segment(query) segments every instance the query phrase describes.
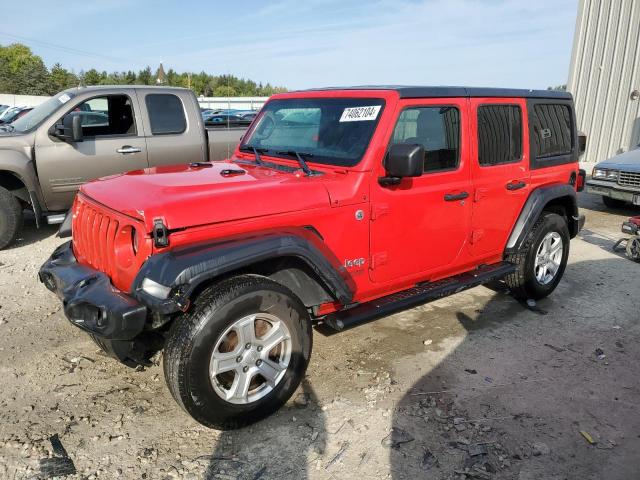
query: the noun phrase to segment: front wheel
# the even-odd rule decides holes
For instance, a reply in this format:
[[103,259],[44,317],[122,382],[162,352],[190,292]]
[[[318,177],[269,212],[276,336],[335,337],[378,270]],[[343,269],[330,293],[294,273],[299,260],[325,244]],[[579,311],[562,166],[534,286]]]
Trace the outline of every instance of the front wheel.
[[3,187],[0,187],[0,250],[8,246],[16,239],[22,226],[22,221],[23,209],[18,199]]
[[245,275],[226,280],[203,291],[196,300],[190,312],[176,319],[170,330],[164,354],[164,370],[168,387],[175,399],[194,419],[208,427],[223,429],[237,428],[257,421],[276,411],[291,397],[303,378],[311,355],[312,343],[311,323],[305,307],[289,289],[264,277]]
[[505,278],[505,282],[513,294],[518,298],[539,300],[547,296],[557,287],[564,272],[568,260],[570,240],[568,228],[564,217],[554,213],[545,212],[536,222],[519,252],[509,255],[507,260],[517,265],[517,270]]

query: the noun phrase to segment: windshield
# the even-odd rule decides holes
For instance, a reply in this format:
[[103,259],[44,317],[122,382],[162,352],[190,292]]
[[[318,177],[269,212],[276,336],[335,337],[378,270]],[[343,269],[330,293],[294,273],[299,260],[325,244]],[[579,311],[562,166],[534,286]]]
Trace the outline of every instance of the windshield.
[[279,99],[268,102],[263,108],[257,121],[244,138],[241,149],[256,147],[268,155],[290,157],[292,152],[297,152],[310,162],[344,166],[354,166],[359,162],[364,154],[375,129],[384,105],[384,100],[375,98],[322,98],[308,99]]
[[26,132],[37,126],[61,106],[75,96],[75,94],[68,92],[62,92],[57,95],[47,100],[23,116],[12,123],[13,131],[18,132]]

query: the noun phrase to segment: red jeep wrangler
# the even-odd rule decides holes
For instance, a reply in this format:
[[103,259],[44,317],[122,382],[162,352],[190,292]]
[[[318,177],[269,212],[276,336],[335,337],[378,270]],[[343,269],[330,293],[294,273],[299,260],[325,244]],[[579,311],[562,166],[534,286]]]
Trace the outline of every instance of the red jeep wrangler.
[[62,299],[68,320],[89,333],[104,350],[129,366],[148,365],[150,357],[163,348],[166,383],[176,400],[194,419],[210,427],[228,428],[250,423],[275,411],[288,400],[304,376],[312,350],[312,325],[319,322],[338,330],[501,278],[516,297],[540,300],[556,289],[567,263],[570,241],[585,223],[576,206],[576,192],[582,179],[577,164],[579,153],[572,96],[563,92],[450,87],[364,87],[302,91],[276,95],[265,105],[229,161],[153,168],[101,179],[83,186],[71,211],[73,240],[60,246],[40,270],[40,280]]

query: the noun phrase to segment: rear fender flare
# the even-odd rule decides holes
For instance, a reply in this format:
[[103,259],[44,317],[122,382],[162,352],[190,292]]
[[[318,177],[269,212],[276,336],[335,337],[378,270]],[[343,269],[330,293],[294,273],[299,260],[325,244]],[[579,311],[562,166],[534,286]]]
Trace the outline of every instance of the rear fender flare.
[[[132,288],[131,294],[154,311],[165,314],[178,311],[182,302],[191,298],[195,290],[201,285],[231,272],[241,270],[245,273],[251,273],[251,266],[270,260],[278,260],[284,257],[293,257],[302,261],[316,274],[331,297],[342,304],[349,304],[352,300],[355,284],[349,274],[318,235],[307,229],[300,227],[283,230],[269,231],[199,243],[174,249],[154,255],[148,258],[135,278]],[[167,300],[159,300],[142,290],[142,281],[147,278],[172,289],[172,293]]]
[[507,254],[517,252],[524,242],[528,234],[543,211],[551,204],[559,202],[563,205],[566,211],[568,226],[571,238],[577,235],[580,225],[575,187],[567,184],[558,184],[538,188],[532,191],[527,200],[516,222],[508,240],[505,250]]

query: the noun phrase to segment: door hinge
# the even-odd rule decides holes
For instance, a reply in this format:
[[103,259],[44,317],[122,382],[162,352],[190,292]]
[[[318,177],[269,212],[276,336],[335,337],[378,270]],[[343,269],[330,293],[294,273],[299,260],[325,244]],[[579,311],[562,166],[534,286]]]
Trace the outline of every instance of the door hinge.
[[388,257],[387,252],[381,252],[371,256],[370,267],[371,270],[377,268],[382,265],[386,264],[387,262]]
[[370,218],[373,222],[374,221],[389,212],[389,205],[387,204],[378,204],[376,205],[372,204],[371,207],[371,214]]
[[474,198],[474,202],[478,202],[479,201],[487,195],[488,189],[484,188],[477,188],[475,191]]
[[471,234],[470,244],[476,244],[482,237],[484,233],[484,230],[473,230]]
[[167,228],[164,224],[162,219],[154,219],[153,233],[154,245],[156,247],[165,247],[169,245],[169,241],[168,236],[169,233]]

